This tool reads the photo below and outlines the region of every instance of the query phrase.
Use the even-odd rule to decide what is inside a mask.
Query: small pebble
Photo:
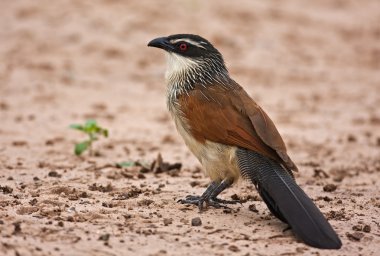
[[[227,248],[231,251],[234,252],[239,252],[240,250],[237,246],[233,245],[231,245]]]
[[[191,225],[194,226],[201,226],[202,224],[202,222],[200,218],[198,217],[194,218],[191,220]]]
[[[164,218],[164,220],[163,221],[165,226],[167,226],[173,223],[171,222],[174,221],[170,218]]]
[[[198,181],[191,181],[190,184],[191,187],[199,186],[200,184],[200,182]]]
[[[98,240],[105,241],[106,243],[109,239],[110,238],[110,234],[106,233],[108,234],[104,234],[100,236],[99,236]]]
[[[367,233],[370,233],[371,232],[371,228],[370,225],[366,225],[363,227],[363,231]]]
[[[356,142],[357,140],[355,136],[351,134],[349,134],[347,138],[348,142]]]
[[[328,184],[324,186],[323,189],[325,192],[332,192],[336,190],[337,188],[338,187],[334,184]]]
[[[49,177],[53,177],[60,178],[61,176],[61,175],[57,173],[59,172],[54,171],[50,171],[48,174]]]

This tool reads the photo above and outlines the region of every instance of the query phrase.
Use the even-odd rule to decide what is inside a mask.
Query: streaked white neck
[[[169,52],[166,54],[167,58],[167,67],[165,75],[165,78],[168,84],[178,80],[182,78],[188,72],[195,68],[198,64],[193,60],[175,53],[169,53]]]

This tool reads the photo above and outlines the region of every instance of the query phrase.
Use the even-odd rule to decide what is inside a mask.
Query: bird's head
[[[199,83],[206,84],[221,80],[225,80],[228,74],[223,58],[219,51],[207,40],[198,35],[188,34],[176,34],[166,37],[161,37],[154,39],[148,43],[148,46],[153,47],[160,48],[166,51],[168,56],[168,64],[166,72],[166,77],[169,83],[188,83],[185,85]]]

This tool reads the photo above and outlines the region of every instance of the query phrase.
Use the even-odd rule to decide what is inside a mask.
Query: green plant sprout
[[[85,124],[84,125],[78,124],[74,124],[70,125],[70,128],[81,131],[82,132],[88,135],[88,139],[76,144],[75,143],[74,153],[79,156],[80,155],[85,151],[88,149],[91,157],[93,154],[93,150],[92,145],[94,141],[98,140],[98,137],[101,136],[108,137],[108,130],[101,127],[96,124],[98,123],[94,120],[87,120]]]
[[[124,162],[120,162],[116,163],[116,167],[122,168],[126,168],[136,166],[136,162],[132,161],[122,161]]]

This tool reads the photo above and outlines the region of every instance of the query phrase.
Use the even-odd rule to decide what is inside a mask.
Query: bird
[[[212,180],[203,194],[199,196],[190,195],[183,199],[179,200],[180,203],[197,205],[202,212],[204,205],[219,208],[237,202],[232,200],[224,200],[217,197],[220,193],[242,178],[252,182],[271,213],[281,221],[288,224],[295,235],[307,245],[322,249],[341,249],[342,243],[338,235],[315,204],[296,183],[293,173],[298,171],[296,164],[292,161],[287,152],[286,146],[274,123],[264,111],[248,94],[240,85],[231,78],[222,55],[209,41],[199,35],[189,34],[176,34],[153,39],[148,43],[148,47],[155,47],[164,50],[167,56],[167,65],[165,74],[167,107],[174,121],[177,130],[190,150],[200,162],[206,175]]]

